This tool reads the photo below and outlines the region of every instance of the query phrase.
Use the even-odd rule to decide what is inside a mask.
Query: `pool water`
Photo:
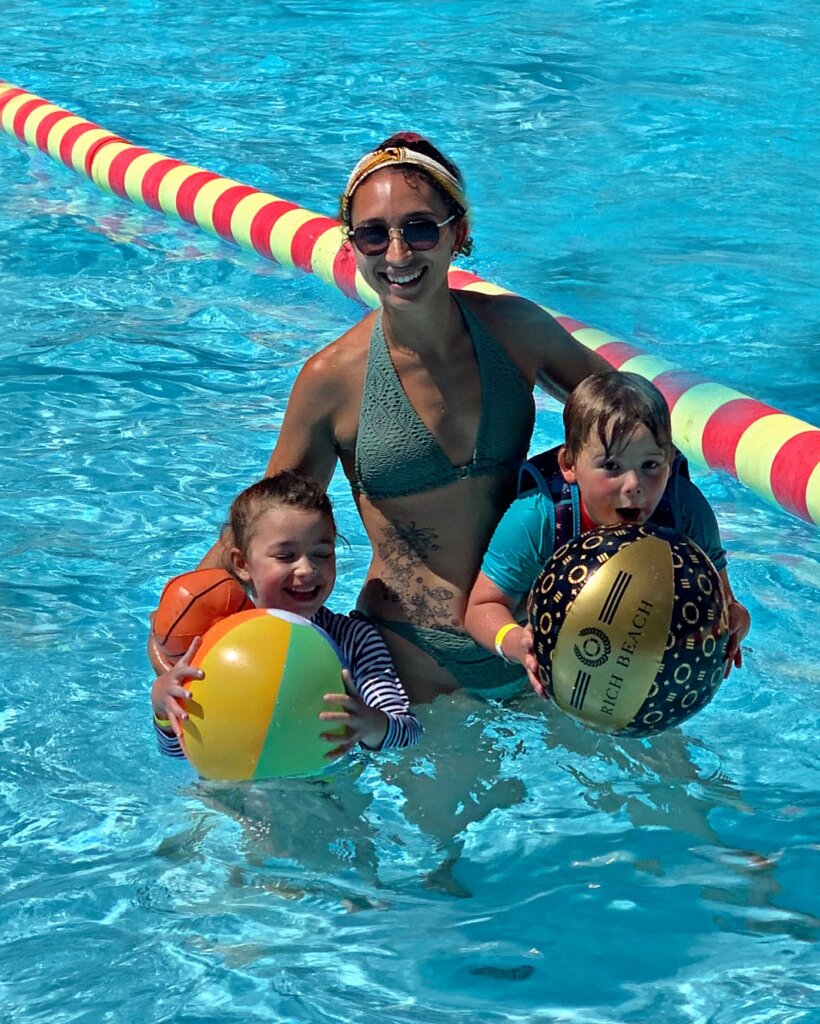
[[[817,707],[818,533],[720,474],[696,474],[720,520],[735,589],[753,613],[742,671],[731,675],[711,705],[681,728],[642,742],[599,737],[529,697],[502,708],[453,697],[423,709],[424,744],[406,753],[356,758],[327,783],[201,784],[188,766],[159,758],[149,723],[146,617],[168,575],[193,566],[211,543],[233,495],[263,471],[295,374],[306,357],[352,324],[361,310],[317,280],[283,270],[181,225],[111,199],[45,157],[0,138],[2,529],[0,729],[0,1005],[9,1024],[132,1022],[651,1022],[670,1024],[792,1024],[820,1020]],[[129,0],[117,6],[17,0],[2,21],[3,77],[138,143],[331,214],[351,163],[382,137],[403,127],[425,131],[464,168],[474,208],[476,249],[466,268],[808,421],[820,421],[816,294],[820,223],[816,210],[818,26],[809,4],[685,0],[673,7],[615,0],[484,2],[307,2]],[[367,544],[341,477],[331,487],[344,536],[334,608],[351,608],[367,563]],[[560,407],[540,396],[534,451],[559,440]]]

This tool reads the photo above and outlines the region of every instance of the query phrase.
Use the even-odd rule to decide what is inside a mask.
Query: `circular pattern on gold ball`
[[[541,680],[558,707],[592,729],[628,736],[647,736],[680,724],[709,704],[723,680],[729,617],[718,572],[701,549],[679,533],[647,524],[598,528],[568,542],[555,553],[532,588],[528,604]]]

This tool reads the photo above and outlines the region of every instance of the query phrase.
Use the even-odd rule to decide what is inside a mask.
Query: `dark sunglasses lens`
[[[387,249],[389,242],[389,235],[387,230],[384,226],[376,225],[365,225],[355,229],[353,233],[353,240],[359,251],[366,255],[372,255],[382,253]]]
[[[433,220],[417,220],[408,222],[404,227],[403,234],[406,243],[412,250],[423,251],[431,249],[437,245],[439,238],[439,228]]]

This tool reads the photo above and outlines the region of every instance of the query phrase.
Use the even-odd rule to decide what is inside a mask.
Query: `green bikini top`
[[[481,388],[481,411],[475,450],[469,464],[454,466],[410,403],[393,365],[384,336],[380,315],[375,322],[371,336],[355,450],[355,478],[352,487],[374,501],[424,492],[467,477],[490,475],[519,464],[526,456],[534,424],[535,410],[531,388],[503,348],[458,297],[454,295],[471,337],[479,369]]]

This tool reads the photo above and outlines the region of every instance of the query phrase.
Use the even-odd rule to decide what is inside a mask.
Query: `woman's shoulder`
[[[548,311],[535,303],[516,294],[504,292],[489,292],[461,290],[458,294],[461,301],[480,319],[496,338],[508,347],[523,348],[542,344],[545,334],[565,335],[565,331]]]
[[[348,384],[359,382],[363,374],[366,363],[371,331],[376,314],[372,312],[338,338],[308,358],[300,371],[297,381],[299,387],[326,393],[346,390]]]
[[[462,289],[457,292],[459,298],[475,315],[479,317],[490,327],[496,326],[499,330],[506,331],[512,328],[519,328],[530,324],[537,325],[542,329],[546,323],[556,323],[555,319],[543,308],[530,300],[514,293],[497,290],[493,289],[487,291]]]
[[[464,290],[459,292],[459,299],[502,346],[530,384],[534,383],[535,375],[544,364],[545,354],[567,334],[548,312],[529,300],[511,293],[481,292]]]

